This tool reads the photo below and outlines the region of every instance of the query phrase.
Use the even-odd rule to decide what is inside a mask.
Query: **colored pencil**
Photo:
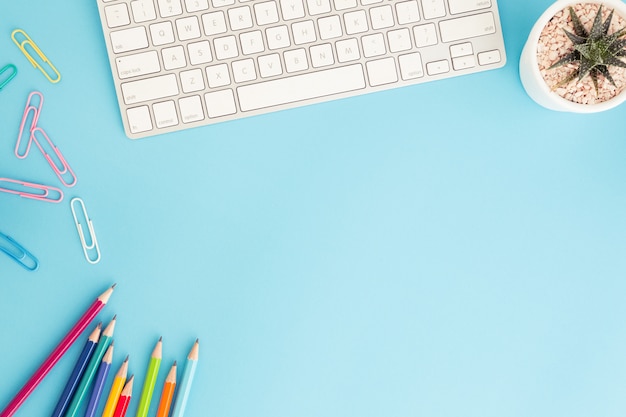
[[[151,355],[139,403],[137,410],[136,417],[147,417],[157,378],[162,356],[162,338],[159,339]]]
[[[96,373],[105,353],[112,341],[112,336],[115,328],[116,318],[114,317],[102,333],[96,349],[88,365],[67,411],[65,417],[77,417],[80,408],[88,398],[88,392],[95,377]]]
[[[183,417],[186,407],[194,376],[197,364],[199,353],[199,341],[196,340],[187,358],[181,382],[176,396],[172,417]]]
[[[163,388],[156,417],[168,417],[171,407],[176,385],[176,380],[177,364],[175,360],[166,378]]]
[[[94,383],[92,393],[90,397],[85,415],[85,417],[94,417],[98,406],[99,402],[112,362],[114,346],[113,341],[106,352],[98,369]]]
[[[134,376],[132,375],[124,387],[117,403],[113,417],[123,417],[125,416],[131,400],[133,387]]]
[[[114,412],[122,390],[126,381],[128,368],[128,357],[127,357],[116,374],[114,378],[110,392],[101,417],[113,417]]]
[[[115,284],[96,299],[75,324],[41,365],[0,414],[0,417],[12,417],[19,408],[38,385],[56,364],[107,303],[114,289]]]
[[[52,417],[62,417],[67,409],[90,359],[96,348],[101,332],[101,324],[98,324],[95,330],[90,335],[72,371],[64,389],[52,414]]]

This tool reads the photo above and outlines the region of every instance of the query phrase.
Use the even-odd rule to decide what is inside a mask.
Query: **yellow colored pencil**
[[[111,389],[103,412],[101,417],[113,417],[114,412],[118,401],[126,381],[128,368],[128,356],[124,361],[117,373],[113,381]]]

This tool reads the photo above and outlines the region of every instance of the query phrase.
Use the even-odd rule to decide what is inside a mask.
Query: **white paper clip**
[[[92,221],[89,217],[83,201],[81,198],[76,197],[70,201],[71,209],[85,258],[91,264],[95,264],[99,262],[101,258],[101,255],[98,244]],[[86,222],[89,233],[89,243],[85,237],[81,222],[82,218]],[[76,206],[80,206],[80,214],[77,214],[76,210]],[[79,221],[79,215],[81,218]]]

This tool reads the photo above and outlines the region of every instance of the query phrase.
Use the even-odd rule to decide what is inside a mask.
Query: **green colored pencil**
[[[89,362],[74,396],[64,417],[76,417],[82,404],[89,400],[88,392],[95,377],[99,366],[106,351],[111,343],[116,321],[116,317],[114,317],[102,333],[98,342],[96,349]]]
[[[162,357],[162,338],[160,338],[157,343],[152,353],[149,363],[142,391],[137,410],[136,417],[147,417],[155,386]]]

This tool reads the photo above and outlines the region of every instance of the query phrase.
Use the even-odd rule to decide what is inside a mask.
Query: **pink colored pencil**
[[[0,414],[0,417],[12,417],[27,398],[67,351],[80,335],[93,320],[108,301],[113,291],[115,284],[98,297],[81,317],[42,364]]]

